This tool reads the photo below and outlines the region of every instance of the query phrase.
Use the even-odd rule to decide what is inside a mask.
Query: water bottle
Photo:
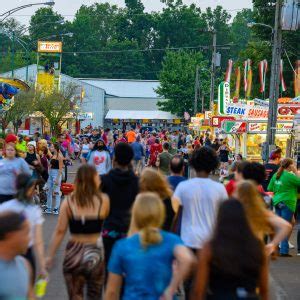
[[[35,285],[35,293],[36,297],[40,299],[44,297],[46,293],[48,283],[48,279],[44,277],[40,276],[37,281]]]

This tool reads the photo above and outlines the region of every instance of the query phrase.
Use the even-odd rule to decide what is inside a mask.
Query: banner
[[[233,64],[233,60],[229,59],[228,62],[227,71],[226,69],[225,80],[223,80],[230,83],[232,70]]]
[[[239,99],[240,93],[241,77],[241,71],[240,67],[236,67],[235,71],[236,81],[235,92],[234,97],[238,99]]]
[[[280,65],[280,78],[281,88],[281,92],[285,92],[287,88],[286,87],[286,86],[283,75],[283,61],[281,58]]]
[[[297,60],[296,62],[296,66],[294,74],[294,84],[295,98],[300,96],[300,60]]]
[[[251,61],[252,60],[248,59],[244,62],[244,86],[245,98],[249,97],[251,96],[252,84],[252,72]]]
[[[268,63],[266,59],[262,61],[260,61],[259,66],[259,73],[260,89],[260,93],[264,93],[265,91],[266,75],[268,68]]]

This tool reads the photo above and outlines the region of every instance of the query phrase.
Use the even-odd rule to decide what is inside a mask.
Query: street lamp
[[[2,22],[8,17],[14,13],[18,11],[29,7],[36,6],[45,5],[50,6],[54,6],[55,2],[53,1],[48,1],[46,2],[38,3],[34,3],[21,6],[14,8],[8,11],[3,13],[4,14],[0,14],[0,17],[5,17],[0,21]]]
[[[250,28],[254,27],[255,26],[260,26],[265,27],[271,29],[273,35],[274,33],[274,28],[271,26],[267,24],[262,23],[250,22],[246,24],[248,25],[247,26]]]

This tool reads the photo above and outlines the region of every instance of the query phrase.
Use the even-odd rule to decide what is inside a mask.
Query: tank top
[[[51,159],[50,162],[51,168],[54,169],[59,169],[59,160],[57,159]]]
[[[69,220],[69,225],[70,233],[75,234],[94,234],[101,233],[103,224],[103,220],[100,219],[101,203],[99,206],[98,210],[97,217],[93,217],[87,218],[83,217],[79,218],[80,217],[75,217],[73,212],[74,210],[70,204],[70,200],[68,198],[67,202],[71,212],[71,217]]]
[[[0,259],[0,299],[27,299],[29,283],[29,276],[27,268],[25,264],[25,259],[20,256],[16,256],[13,260],[7,261]]]
[[[32,165],[33,161],[36,161],[37,159],[36,153],[28,153],[28,151],[25,159],[25,161],[30,165]]]

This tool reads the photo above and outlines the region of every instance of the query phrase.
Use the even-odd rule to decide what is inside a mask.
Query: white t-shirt
[[[228,198],[226,190],[223,185],[208,178],[192,178],[179,184],[173,195],[179,199],[183,209],[181,228],[181,237],[186,246],[197,249],[201,249],[203,245],[211,236],[214,226],[219,206],[222,202]]]
[[[29,247],[33,246],[34,242],[34,238],[35,226],[41,224],[43,224],[44,220],[41,209],[38,205],[30,204],[26,204],[19,201],[15,199],[5,202],[0,205],[0,212],[9,211],[15,212],[18,213],[23,213],[26,217],[30,224],[30,238]]]
[[[107,174],[110,171],[111,167],[111,160],[109,155],[107,151],[102,151],[94,150],[96,151],[92,151],[90,157],[88,161],[88,164],[95,166],[96,169],[98,174],[101,175]]]

